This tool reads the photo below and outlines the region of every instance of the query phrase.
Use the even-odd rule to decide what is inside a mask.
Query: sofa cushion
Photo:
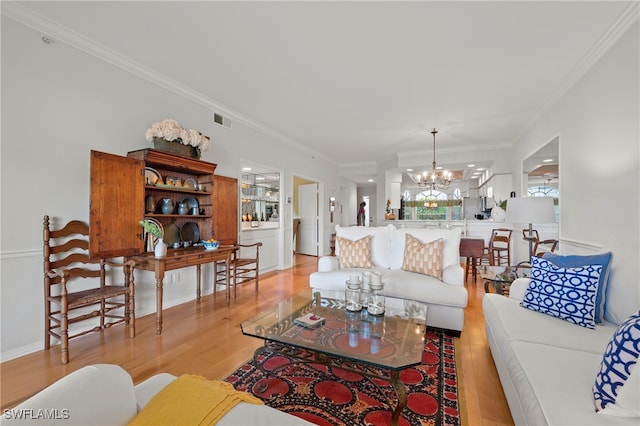
[[[559,268],[544,258],[532,257],[532,262],[530,282],[521,303],[523,307],[565,320],[587,328],[595,328],[595,307],[596,293],[602,265],[591,265],[574,268]]]
[[[604,309],[606,298],[606,290],[609,283],[610,269],[609,265],[613,254],[610,252],[594,255],[561,255],[548,252],[543,255],[543,258],[549,260],[555,265],[562,268],[572,268],[590,265],[602,265],[602,270],[599,281],[596,294],[595,309],[595,322],[600,323],[604,321]]]
[[[371,236],[366,236],[362,238],[354,241],[345,238],[337,237],[337,242],[340,247],[339,260],[341,268],[372,268],[373,264],[371,261]]]
[[[519,301],[496,294],[490,293],[483,296],[482,306],[483,312],[488,328],[490,328],[502,350],[506,350],[503,346],[508,345],[511,340],[519,340],[566,348],[578,351],[590,352],[601,357],[609,341],[617,326],[610,323],[598,325],[593,329],[578,327],[571,323],[534,311],[529,310],[520,306]]]
[[[408,271],[431,276],[442,280],[442,254],[443,240],[439,239],[427,242],[423,242],[409,234],[405,234],[405,240],[404,257],[402,269]]]
[[[452,285],[445,283],[434,277],[410,272],[400,269],[391,269],[382,276],[385,294],[395,297],[419,301],[432,304],[463,308],[467,306],[468,298],[468,293],[465,287]]]
[[[443,239],[444,243],[442,251],[442,268],[444,269],[453,265],[460,266],[459,250],[461,231],[457,228],[449,230],[445,229],[396,229],[394,228],[391,241],[390,269],[401,269],[404,261],[405,234],[409,234],[421,241],[426,242],[433,241],[437,239]]]
[[[631,424],[628,419],[615,419],[609,416],[602,416],[595,412],[590,388],[594,380],[588,375],[596,370],[601,355],[543,344],[519,341],[510,342],[511,352],[503,362],[507,364],[510,376],[514,383],[518,399],[523,410],[524,424],[537,425],[589,426]]]
[[[638,359],[640,355],[640,313],[632,316],[619,326],[608,344],[603,356],[593,389],[593,393],[596,411],[600,411],[604,414],[627,417],[640,417],[640,391],[637,383],[628,380],[634,370],[638,370]],[[626,387],[628,391],[626,397],[619,401],[618,396]],[[637,378],[638,372],[633,376]],[[627,405],[628,400],[631,405]]]
[[[382,227],[368,227],[362,226],[342,227],[336,224],[336,255],[340,256],[341,249],[337,238],[339,237],[354,241],[362,238],[366,236],[371,236],[371,260],[375,266],[379,266],[385,268],[389,268],[390,262],[390,248],[392,231],[396,229],[393,225],[389,225]]]

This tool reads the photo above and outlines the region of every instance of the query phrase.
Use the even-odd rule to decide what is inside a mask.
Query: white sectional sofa
[[[485,318],[487,339],[515,425],[640,425],[640,417],[620,417],[596,412],[592,389],[607,346],[618,325],[609,321],[596,325],[593,330],[538,312],[524,308],[520,305],[529,284],[529,278],[519,278],[511,285],[509,297],[495,294],[486,294],[483,299],[483,309]],[[606,302],[610,313],[617,308],[617,314],[608,316],[619,318],[631,316],[639,308],[637,298],[630,292],[631,299],[624,303]],[[640,368],[635,369],[635,384],[630,384],[635,390],[636,405],[640,405],[640,384],[638,380]]]
[[[395,228],[392,224],[381,227],[366,227],[360,226],[346,227],[336,226],[336,256],[324,256],[319,259],[318,270],[310,275],[310,287],[320,292],[324,297],[343,298],[346,282],[352,274],[360,274],[368,268],[344,268],[340,263],[340,242],[341,237],[353,242],[370,235],[372,270],[381,274],[385,295],[401,299],[414,300],[428,304],[427,325],[460,333],[464,323],[464,310],[468,301],[468,294],[464,284],[464,271],[460,265],[459,250],[461,234],[459,229]],[[425,274],[410,272],[402,269],[403,264],[406,233],[425,243],[439,239],[443,239],[442,260],[442,280]]]
[[[153,397],[157,393],[174,380],[175,376],[165,373],[158,374],[135,386],[129,374],[119,366],[110,364],[98,364],[81,368],[62,378],[32,397],[12,409],[6,410],[0,420],[0,425],[29,425],[40,424],[45,425],[112,426],[128,424],[136,415]],[[304,420],[264,405],[258,405],[245,402],[241,402],[228,411],[216,424],[222,426],[241,426],[258,425],[262,426],[313,425]]]

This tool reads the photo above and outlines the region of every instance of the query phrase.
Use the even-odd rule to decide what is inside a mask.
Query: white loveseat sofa
[[[596,325],[595,329],[590,329],[519,306],[529,284],[529,278],[519,278],[511,284],[509,297],[495,294],[486,294],[482,301],[488,342],[515,425],[640,425],[640,417],[620,417],[596,412],[592,390],[606,348],[618,325],[609,321]],[[606,302],[611,315],[621,321],[638,310],[637,293],[632,291],[627,303]],[[632,395],[629,399],[640,405],[640,368],[636,368],[633,384],[628,378]]]
[[[98,364],[81,368],[62,378],[16,407],[6,410],[0,420],[1,425],[58,425],[98,426],[99,425],[112,426],[128,424],[136,415],[157,393],[174,380],[175,376],[165,373],[158,374],[135,386],[129,374],[119,366],[110,364]],[[313,425],[304,420],[264,405],[258,405],[245,402],[241,402],[228,411],[216,424],[221,426],[230,425],[240,426],[257,425],[283,426],[292,425]]]
[[[355,241],[367,236],[371,236],[371,260],[374,270],[381,274],[385,295],[401,299],[414,300],[428,304],[427,325],[460,333],[464,323],[464,311],[468,301],[468,294],[464,284],[464,272],[460,264],[459,249],[461,234],[459,229],[402,228],[398,229],[391,225],[380,227],[365,227],[361,226],[343,227],[337,225],[336,230],[336,256],[324,256],[319,259],[318,270],[310,275],[310,287],[319,292],[325,297],[344,298],[345,282],[354,274],[360,274],[368,269],[358,268],[343,268],[340,264],[340,238]],[[407,271],[402,269],[403,264],[406,233],[425,243],[440,239],[444,241],[442,253],[442,280],[431,276]]]

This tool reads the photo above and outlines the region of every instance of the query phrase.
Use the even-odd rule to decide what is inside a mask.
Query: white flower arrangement
[[[145,139],[149,142],[153,142],[153,138],[160,138],[169,141],[173,141],[181,143],[184,145],[190,145],[202,151],[206,151],[209,147],[210,141],[209,137],[196,130],[185,130],[176,120],[170,119],[166,119],[162,121],[153,123],[150,128],[149,127],[145,133]]]

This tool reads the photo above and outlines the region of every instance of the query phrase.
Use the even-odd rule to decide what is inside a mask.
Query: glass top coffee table
[[[481,277],[484,281],[484,286],[486,294],[490,291],[489,286],[493,286],[497,294],[508,296],[509,292],[510,286],[517,277],[528,277],[530,266],[522,265],[518,265],[516,266],[484,266],[479,269]]]
[[[276,306],[263,312],[241,324],[243,334],[264,339],[266,344],[255,351],[254,359],[264,351],[273,351],[287,355],[301,362],[319,363],[328,366],[359,373],[366,377],[389,380],[399,400],[392,414],[392,424],[396,425],[401,412],[407,405],[407,391],[399,376],[401,370],[421,363],[424,345],[427,305],[419,302],[385,297],[385,315],[370,315],[365,308],[359,312],[346,311],[344,300],[324,298],[308,289],[281,302]],[[307,328],[297,324],[295,320],[309,313],[324,319],[324,324],[316,328]],[[256,366],[268,375],[257,361]]]

